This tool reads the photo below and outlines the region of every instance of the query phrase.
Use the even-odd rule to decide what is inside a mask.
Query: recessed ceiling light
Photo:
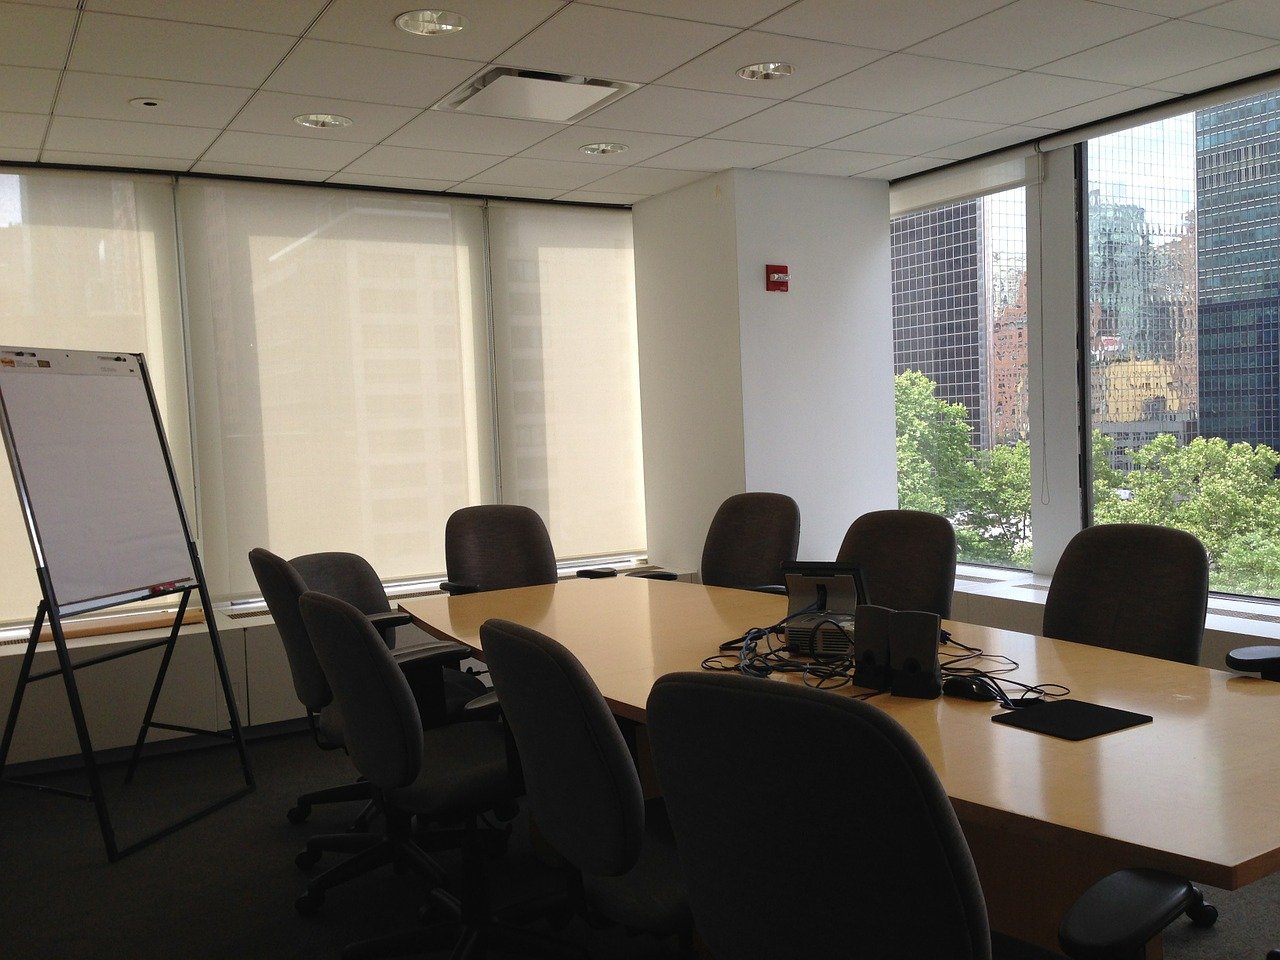
[[[162,102],[159,98],[151,97],[140,97],[129,100],[130,105],[142,109],[149,109],[158,107]]]
[[[762,62],[744,66],[737,71],[739,77],[748,80],[772,80],[785,78],[791,76],[795,70],[793,65],[783,62]]]
[[[351,126],[353,122],[350,117],[324,113],[305,114],[294,117],[295,122],[305,127],[321,129],[336,128]]]
[[[396,17],[395,24],[399,29],[412,34],[426,36],[440,36],[458,33],[469,26],[469,21],[462,15],[450,11],[425,9],[406,12]]]
[[[589,155],[598,156],[615,154],[623,152],[629,149],[627,144],[611,142],[601,142],[582,145],[579,149],[582,152]]]

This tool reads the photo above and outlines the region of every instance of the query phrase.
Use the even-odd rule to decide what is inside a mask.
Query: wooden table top
[[[1044,841],[1101,843],[1122,862],[1158,867],[1230,890],[1280,870],[1280,683],[964,623],[949,623],[955,640],[1015,659],[1021,665],[1013,676],[1024,682],[1061,683],[1071,688],[1071,697],[1152,715],[1155,722],[1084,741],[1071,742],[991,723],[996,705],[944,697],[931,701],[879,695],[869,701],[897,718],[919,741],[937,771],[961,819]],[[479,649],[479,625],[492,616],[526,624],[559,640],[578,656],[616,713],[641,722],[652,682],[667,672],[698,669],[702,659],[749,627],[776,623],[786,612],[785,597],[674,582],[618,577],[451,597],[437,596],[405,600],[399,606],[430,634]],[[795,674],[777,676],[779,682],[800,682]]]

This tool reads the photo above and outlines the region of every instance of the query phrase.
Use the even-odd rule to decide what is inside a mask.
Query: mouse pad
[[[1056,700],[1041,703],[1031,707],[992,716],[993,722],[1073,741],[1083,740],[1153,721],[1151,716],[1077,700]]]

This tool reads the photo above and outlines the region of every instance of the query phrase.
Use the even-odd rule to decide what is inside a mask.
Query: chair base
[[[390,863],[398,868],[409,868],[436,885],[444,882],[446,875],[442,867],[411,840],[397,833],[382,838],[368,837],[362,849],[359,835],[336,835],[350,837],[352,845],[359,850],[354,855],[331,868],[309,882],[306,890],[295,902],[295,909],[302,915],[312,915],[323,905],[327,891],[339,885]]]
[[[294,824],[301,824],[308,819],[314,806],[331,803],[348,802],[363,800],[370,801],[373,795],[371,786],[367,781],[362,780],[311,792],[299,796],[294,807],[289,810],[286,815],[289,821]],[[361,818],[366,815],[362,811]],[[365,829],[363,824],[359,829]]]

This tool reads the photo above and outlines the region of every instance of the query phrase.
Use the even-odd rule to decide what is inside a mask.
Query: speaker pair
[[[941,694],[941,671],[937,655],[942,623],[937,615],[921,611],[896,611],[889,608],[864,604],[856,608],[854,636],[854,680],[859,686],[888,691],[894,695],[933,700]]]

